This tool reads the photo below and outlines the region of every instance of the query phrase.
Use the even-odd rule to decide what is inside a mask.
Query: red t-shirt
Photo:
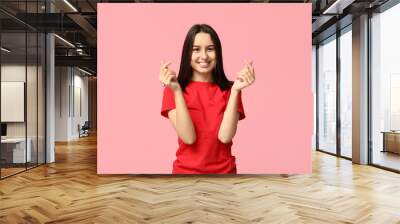
[[[213,174],[236,173],[236,167],[235,158],[231,153],[232,142],[225,144],[218,140],[218,133],[225,109],[229,99],[231,89],[223,91],[215,83],[205,82],[199,82],[193,81],[188,84],[183,95],[196,132],[196,142],[191,145],[187,145],[178,137],[179,148],[176,153],[177,158],[173,164],[173,174]],[[173,92],[167,87],[164,89],[161,115],[168,118],[168,111],[175,108],[175,104]],[[239,120],[244,119],[245,116],[240,93],[238,96],[238,104]]]

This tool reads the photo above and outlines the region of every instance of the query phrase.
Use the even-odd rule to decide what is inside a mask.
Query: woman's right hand
[[[159,79],[163,86],[166,86],[170,88],[171,90],[176,91],[181,90],[179,83],[178,84],[176,73],[172,70],[167,67],[173,62],[168,61],[164,62],[165,61],[161,61],[161,66],[160,70]]]

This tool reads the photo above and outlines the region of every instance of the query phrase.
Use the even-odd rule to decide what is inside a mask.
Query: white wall
[[[1,81],[9,82],[13,81],[26,82],[25,78],[27,70],[27,77],[29,82],[29,86],[36,86],[36,81],[34,77],[36,77],[36,66],[29,66],[14,64],[6,64],[1,66]],[[27,88],[27,107],[28,132],[28,138],[31,133],[36,133],[36,125],[37,115],[32,111],[36,112],[37,103],[36,94],[36,87],[34,88]],[[25,137],[25,130],[26,122],[7,122],[7,137]],[[3,111],[7,108],[2,108]],[[41,70],[38,71],[41,72]],[[34,124],[31,123],[34,122]]]
[[[69,68],[65,67],[56,67],[55,70],[55,141],[68,141],[68,125],[67,121],[69,116],[69,104],[68,102],[69,98],[68,94],[70,81]]]
[[[75,68],[69,67],[56,67],[55,102],[55,120],[56,125],[55,138],[56,141],[67,141],[79,138],[78,128],[78,124],[83,125],[88,119],[88,77]]]
[[[7,64],[9,65],[2,65],[1,68],[1,81],[18,81],[25,82],[26,69],[25,65],[11,64]],[[7,136],[10,137],[25,137],[25,123],[23,122],[9,122],[11,123],[7,123]],[[33,68],[28,66],[28,71],[32,69]],[[6,108],[2,108],[3,111]],[[30,74],[30,72],[27,73]]]
[[[88,121],[88,77],[86,76],[84,77],[80,75],[84,73],[78,73],[78,75],[76,74],[77,70],[75,70],[74,81],[74,101],[75,99],[73,111],[76,113],[73,113],[72,126],[72,135],[76,137],[78,137],[79,133],[77,128],[78,124],[83,125],[85,121]]]

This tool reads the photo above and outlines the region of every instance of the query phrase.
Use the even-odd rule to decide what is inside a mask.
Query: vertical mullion
[[[370,10],[368,11],[367,28],[367,45],[368,49],[367,58],[367,67],[368,65],[367,74],[367,83],[368,87],[367,92],[367,109],[368,107],[367,114],[367,120],[368,118],[367,126],[368,138],[367,136],[368,143],[367,148],[368,146],[368,150],[367,163],[368,165],[373,163],[373,159],[372,136],[372,97],[371,95],[373,90],[372,89],[372,72],[371,74],[372,68],[371,58],[372,54],[372,33],[371,27],[372,11]]]
[[[75,117],[75,71],[74,67],[70,67],[72,68],[72,86],[71,90],[72,96],[72,108],[73,120]]]
[[[39,164],[39,136],[38,138],[39,132],[39,87],[38,83],[39,79],[38,80],[39,72],[38,68],[39,66],[39,30],[37,30],[36,35],[36,79],[36,166],[40,165]],[[39,14],[39,0],[37,0],[36,3],[36,13]]]
[[[44,159],[43,163],[46,164],[47,162],[47,81],[48,77],[47,60],[47,47],[48,39],[47,41],[48,35],[47,31],[45,31],[44,34],[44,79],[41,80],[44,80],[44,136],[43,134],[44,142]],[[45,0],[45,12],[47,15],[48,11],[48,7],[49,5],[48,0]],[[43,68],[42,70],[42,78],[43,76]]]
[[[319,147],[319,44],[317,44],[316,47],[316,122],[316,148],[318,151]]]
[[[67,78],[68,86],[68,118],[71,117],[71,71],[72,70],[68,69],[69,68],[71,67],[67,67],[68,74],[68,80]]]
[[[60,99],[59,98],[60,105],[59,103],[60,118],[62,117],[62,77],[65,76],[63,72],[62,73],[62,69],[58,77],[59,83],[59,97]],[[68,67],[67,70],[68,72]]]
[[[341,79],[341,74],[340,53],[340,37],[341,33],[339,29],[339,27],[337,27],[336,36],[336,152],[337,156],[341,157],[341,113],[340,115],[341,109],[340,104],[341,100],[341,96],[340,95],[341,91],[340,87]]]
[[[27,77],[28,69],[28,27],[26,22],[25,25],[25,86],[24,90],[25,90],[24,96],[25,94],[24,107],[25,107],[24,110],[25,130],[25,170],[27,170],[27,150],[28,146],[27,137],[27,127],[28,123],[27,116],[27,91],[28,87],[27,83],[28,79]],[[28,4],[27,0],[25,0],[25,21],[27,21],[27,12],[28,14],[27,8],[27,4]]]

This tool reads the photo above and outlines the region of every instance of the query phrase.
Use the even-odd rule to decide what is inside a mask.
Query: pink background
[[[245,4],[154,4],[150,3],[134,4],[106,4],[98,4],[98,159],[97,169],[99,174],[124,174],[171,173],[176,151],[178,147],[177,136],[168,119],[161,117],[160,112],[163,89],[158,80],[160,61],[168,59],[173,61],[171,68],[178,72],[183,41],[188,30],[195,23],[208,23],[217,31],[222,43],[225,72],[231,80],[235,78],[237,73],[244,65],[244,60],[249,59],[253,60],[256,73],[256,82],[242,92],[246,118],[239,122],[238,130],[233,142],[232,151],[237,163],[238,173],[260,174],[265,173],[311,173],[311,149],[313,125],[313,101],[311,87],[311,4],[265,4],[261,3]]]

